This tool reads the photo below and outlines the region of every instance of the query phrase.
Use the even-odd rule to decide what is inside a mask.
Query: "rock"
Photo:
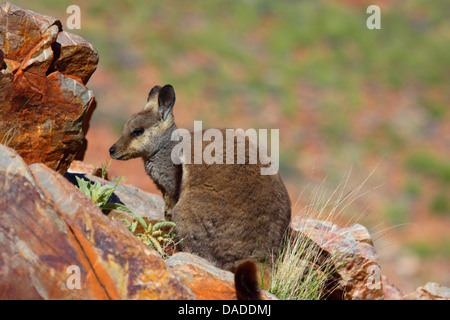
[[[52,48],[56,56],[51,67],[67,76],[73,76],[79,78],[85,85],[96,69],[99,59],[97,50],[88,42],[79,36],[63,31],[59,33],[55,43],[53,44]]]
[[[115,194],[120,202],[124,204],[133,211],[133,213],[141,217],[146,218],[150,220],[164,220],[164,200],[158,195],[145,192],[131,185],[119,184],[116,189]]]
[[[175,254],[166,261],[166,263],[186,284],[189,287],[199,300],[237,300],[234,285],[234,277],[233,273],[217,268],[204,259],[189,253],[181,252]],[[270,300],[276,299],[276,297],[267,292],[262,290],[263,299]]]
[[[398,288],[393,284],[383,275],[382,277],[384,300],[400,300],[404,295],[404,293]]]
[[[450,300],[450,288],[441,285],[437,283],[429,282],[423,286],[418,288],[413,292],[406,295],[401,300]]]
[[[93,165],[77,160],[73,160],[70,166],[67,171],[70,175],[70,173],[80,174],[97,177],[102,177],[102,169]],[[106,171],[106,175],[105,179],[108,180],[108,176]]]
[[[0,145],[0,207],[2,211],[0,218],[0,296],[9,299],[191,299],[196,298],[190,290],[165,264],[155,251],[140,241],[119,221],[113,221],[102,213],[92,201],[60,175],[41,164],[33,164],[29,168],[15,151]],[[72,265],[79,269],[81,290],[69,288],[76,274],[69,270]]]
[[[56,25],[51,25],[41,36],[41,41],[23,58],[22,63],[20,67],[20,72],[28,71],[44,78],[54,58],[53,51],[51,46],[56,40],[60,28]]]
[[[367,229],[363,226],[359,224],[354,224],[340,230],[341,234],[342,233],[348,232],[352,234],[356,241],[369,244],[371,246],[373,246],[373,242],[369,233]]]
[[[0,4],[0,33],[2,36],[0,45],[1,45],[6,58],[20,62],[25,62],[24,57],[28,55],[42,41],[43,36],[53,24],[62,30],[61,24],[57,19],[36,13],[28,10],[24,10],[7,2],[2,1]]]
[[[17,69],[19,65],[15,62],[11,60],[5,59],[4,59],[1,66],[0,75],[0,88],[1,88],[7,85],[12,82],[14,78],[14,74],[13,74]]]
[[[232,273],[212,266],[208,261],[192,254],[182,252],[184,253],[178,253],[169,258],[166,263],[186,284],[189,287],[199,300],[236,300],[236,297],[234,285],[234,277]]]
[[[327,297],[331,299],[358,300],[362,299],[367,300],[383,299],[383,289],[379,264],[377,254],[372,244],[368,231],[362,225],[355,225],[340,229],[339,227],[329,222],[318,221],[303,215],[292,218],[291,229],[293,235],[300,235],[307,238],[315,246],[319,246],[315,250],[321,254],[317,262],[320,268],[326,268],[325,263],[331,259],[336,262],[334,266],[337,270],[329,282],[333,285],[333,293]]]
[[[99,56],[93,47],[79,37],[63,33],[61,23],[56,19],[19,8],[6,2],[0,2],[0,48],[4,56],[0,76],[0,142],[17,150],[26,163],[43,163],[61,174],[65,173],[75,156],[82,159],[86,146],[85,136],[89,120],[96,105],[94,95],[84,85],[96,67]],[[82,68],[79,61],[86,58],[86,63]]]

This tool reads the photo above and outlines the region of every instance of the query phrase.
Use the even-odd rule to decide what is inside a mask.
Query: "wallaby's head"
[[[164,87],[156,86],[150,91],[145,107],[138,113],[133,115],[126,123],[119,139],[109,150],[110,154],[113,159],[126,160],[139,157],[146,158],[150,157],[163,147],[171,138],[171,130],[174,126],[174,119],[172,109],[175,102],[175,93],[172,85],[165,85]]]

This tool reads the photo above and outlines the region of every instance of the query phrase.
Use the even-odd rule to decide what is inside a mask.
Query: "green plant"
[[[78,177],[76,177],[78,188],[94,202],[102,211],[115,210],[124,212],[133,213],[131,209],[122,204],[116,203],[107,203],[114,192],[117,186],[119,181],[117,181],[115,185],[111,185],[97,181],[93,183]],[[103,167],[102,170],[103,173]]]
[[[107,173],[108,169],[109,170],[111,163],[112,159],[110,159],[110,160],[106,165],[102,163],[101,166],[101,171],[102,179],[106,179]]]
[[[89,181],[76,177],[79,189],[86,195],[91,198],[98,207],[103,211],[113,210],[125,212],[133,214],[134,221],[132,222],[124,218],[119,218],[131,232],[140,240],[155,249],[163,258],[168,258],[165,250],[170,244],[176,245],[174,238],[175,236],[172,231],[176,223],[164,221],[153,224],[147,224],[143,218],[136,215],[134,215],[133,211],[124,205],[117,203],[109,203],[108,201],[116,189],[121,179],[121,175],[114,185],[111,185],[97,181],[93,183]],[[111,164],[111,160],[106,164],[101,164],[101,172],[102,178],[104,180]],[[136,233],[138,222],[143,228],[143,233]],[[172,228],[166,233],[163,229],[168,227]],[[112,216],[111,220],[115,220],[115,216]]]
[[[165,249],[171,245],[176,245],[174,238],[173,227],[175,227],[175,223],[168,221],[163,221],[152,224],[151,223],[147,224],[145,220],[141,217],[135,215],[135,221],[131,222],[126,219],[121,219],[125,224],[130,231],[138,237],[142,242],[147,244],[158,252],[160,256],[165,260],[168,256]],[[143,228],[143,233],[136,233],[138,222]],[[162,229],[170,227],[170,231],[166,232]]]

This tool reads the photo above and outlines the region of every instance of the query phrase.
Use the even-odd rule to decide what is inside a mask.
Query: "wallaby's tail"
[[[261,300],[261,293],[260,289],[258,285],[257,276],[257,268],[255,263],[251,261],[246,261],[238,265],[235,272],[235,286],[237,298],[239,300]]]

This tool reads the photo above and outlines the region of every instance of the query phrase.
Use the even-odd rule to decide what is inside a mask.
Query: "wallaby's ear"
[[[163,121],[167,120],[168,117],[172,110],[173,106],[175,102],[175,93],[174,88],[170,85],[165,85],[164,87],[160,89],[158,97],[158,102],[159,106],[158,113]]]
[[[157,95],[161,89],[161,87],[157,85],[153,87],[149,93],[147,100],[148,103],[150,101],[157,98]]]
[[[154,86],[149,93],[147,100],[147,104],[144,106],[143,110],[155,109],[156,111],[158,108],[158,93],[160,92],[161,88],[161,87],[157,85],[158,86]]]

